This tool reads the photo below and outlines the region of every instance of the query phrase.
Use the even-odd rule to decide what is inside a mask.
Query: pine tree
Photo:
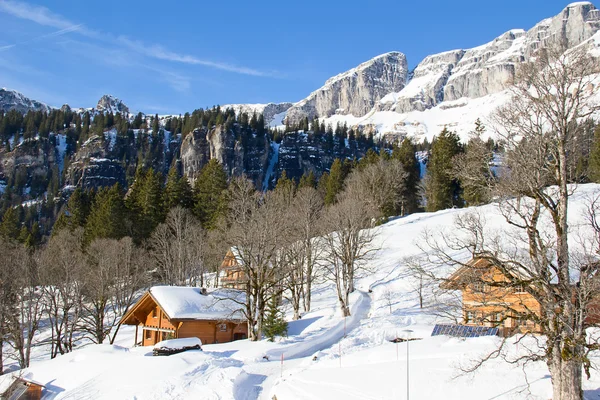
[[[194,191],[194,212],[205,229],[210,229],[214,228],[219,218],[226,212],[227,206],[227,201],[226,190],[228,186],[227,181],[227,176],[221,164],[215,159],[211,159],[203,168],[195,182]]]
[[[408,138],[405,138],[399,147],[395,147],[392,154],[392,158],[398,160],[402,165],[404,171],[408,173],[405,184],[404,189],[401,194],[403,199],[400,212],[402,216],[418,211],[419,203],[419,189],[418,187],[420,179],[420,165],[416,157],[416,147],[412,141]]]
[[[456,155],[462,152],[462,147],[458,136],[444,128],[440,135],[433,140],[427,170],[426,186],[427,208],[428,211],[436,211],[454,206],[462,206],[461,189],[458,180],[454,177],[453,170],[453,162]]]
[[[283,312],[280,311],[279,307],[278,296],[272,295],[270,300],[263,324],[263,333],[266,338],[271,342],[273,342],[276,336],[287,336],[288,327],[288,323],[284,320]]]

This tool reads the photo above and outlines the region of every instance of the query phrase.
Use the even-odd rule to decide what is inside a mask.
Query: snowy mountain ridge
[[[396,51],[384,53],[330,78],[320,87],[296,103],[230,104],[222,106],[251,114],[261,112],[270,127],[283,127],[285,122],[296,123],[305,118],[311,119],[317,117],[327,125],[345,124],[361,127],[391,141],[410,136],[419,141],[426,139],[430,140],[445,127],[455,131],[465,140],[478,118],[488,125],[490,114],[510,98],[508,92],[519,64],[528,60],[538,48],[561,41],[571,48],[583,45],[588,46],[591,54],[600,58],[600,11],[589,1],[570,3],[554,17],[544,19],[528,30],[511,29],[485,44],[468,49],[456,49],[427,56],[410,72],[405,54]],[[5,90],[0,93],[0,109],[6,110],[14,108],[23,112],[40,109],[51,109],[45,104],[28,99],[19,93]],[[130,112],[128,107],[119,99],[106,95],[100,100],[95,108],[77,110],[81,112],[107,110],[114,112]]]
[[[7,111],[14,109],[22,113],[26,113],[28,111],[41,111],[48,112],[53,108],[46,104],[35,100],[30,99],[21,93],[16,91],[5,88],[0,88],[0,111]]]

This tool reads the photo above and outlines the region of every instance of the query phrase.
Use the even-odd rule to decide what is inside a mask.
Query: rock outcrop
[[[453,101],[463,97],[476,98],[502,91],[512,84],[518,64],[529,60],[538,48],[560,43],[569,49],[576,46],[592,37],[600,28],[600,13],[591,2],[577,2],[569,5],[554,17],[543,20],[528,31],[520,29],[510,30],[488,43],[471,49],[451,51],[428,56],[416,67],[407,85],[400,92],[391,92],[380,100],[376,107],[376,111],[395,111],[401,113],[420,111],[434,107],[443,101]]]
[[[69,165],[65,177],[65,184],[68,186],[79,186],[85,188],[96,188],[108,186],[112,186],[118,183],[123,187],[127,187],[125,171],[119,160],[109,158],[111,152],[108,148],[109,144],[99,136],[94,135],[85,142],[73,156],[73,160]]]
[[[45,104],[29,98],[18,92],[4,88],[0,88],[0,111],[4,111],[6,112],[12,109],[24,114],[30,111],[41,111],[48,112],[52,110],[52,108]]]
[[[453,69],[463,56],[465,52],[464,50],[455,50],[426,57],[415,69],[412,73],[412,77],[406,86],[399,92],[394,92],[387,95],[378,102],[377,106],[377,110],[384,111],[395,111],[401,113],[416,110],[421,111],[434,106],[443,101],[444,97],[443,91]]]
[[[181,161],[183,174],[193,181],[204,166],[211,159],[217,159],[229,176],[240,176],[245,173],[259,188],[263,179],[269,155],[269,139],[265,136],[259,137],[254,134],[244,135],[233,130],[227,130],[224,125],[218,125],[210,130],[204,129],[196,129],[185,137],[181,144]]]
[[[95,108],[97,111],[104,112],[112,112],[114,115],[118,112],[122,114],[128,114],[130,111],[128,107],[119,99],[111,95],[104,95],[98,102]]]
[[[444,100],[455,100],[462,97],[476,98],[504,90],[512,83],[518,64],[529,60],[536,50],[541,47],[559,44],[571,48],[592,37],[600,28],[600,11],[596,9],[592,3],[586,2],[571,3],[555,17],[543,20],[528,31],[520,30],[510,30],[487,44],[467,50],[452,72],[444,89]]]
[[[312,93],[305,99],[293,105],[287,112],[286,121],[294,124],[307,116],[310,120],[316,116],[320,118],[327,117],[336,114],[353,115],[358,117],[363,116],[371,110],[378,100],[391,92],[398,92],[405,86],[408,73],[407,63],[405,55],[399,52],[389,52],[374,58],[350,70],[333,77],[326,81],[325,85]]]

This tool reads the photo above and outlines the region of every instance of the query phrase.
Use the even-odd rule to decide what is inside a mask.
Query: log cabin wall
[[[498,269],[493,269],[481,276],[481,280],[471,283],[464,287],[462,291],[464,320],[465,324],[482,326],[499,327],[502,335],[508,335],[518,332],[522,333],[531,332],[540,332],[540,326],[529,320],[520,320],[515,313],[541,314],[541,307],[531,294],[517,288],[499,287],[493,285],[509,281]],[[514,309],[514,313],[508,309]]]

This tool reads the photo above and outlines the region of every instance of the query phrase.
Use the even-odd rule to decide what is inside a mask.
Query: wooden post
[[[138,330],[139,324],[136,324],[135,329],[134,346],[132,347],[136,347],[137,346]]]

